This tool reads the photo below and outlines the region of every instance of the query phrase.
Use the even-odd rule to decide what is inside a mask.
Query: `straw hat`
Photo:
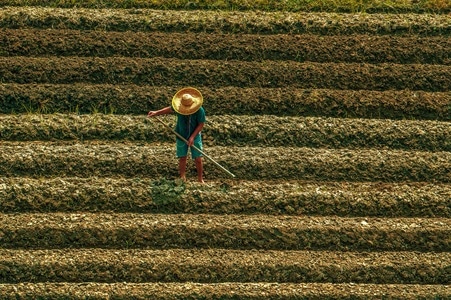
[[[187,87],[178,91],[174,96],[172,100],[172,106],[175,111],[183,115],[188,115],[193,114],[199,110],[203,103],[203,99],[202,95],[200,91],[192,87]]]

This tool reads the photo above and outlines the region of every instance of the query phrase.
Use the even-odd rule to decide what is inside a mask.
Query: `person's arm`
[[[169,107],[166,107],[156,111],[149,111],[147,115],[148,117],[152,117],[160,115],[169,114],[171,114],[173,111],[171,106],[167,106]]]
[[[196,127],[191,135],[188,140],[188,146],[192,146],[194,144],[194,140],[197,134],[200,133],[203,128],[204,124],[205,123],[199,123]]]

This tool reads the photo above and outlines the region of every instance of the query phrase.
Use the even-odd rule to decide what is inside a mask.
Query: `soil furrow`
[[[208,117],[207,124],[202,131],[204,143],[208,146],[287,146],[327,148],[377,148],[432,151],[451,151],[451,123],[434,121],[404,121],[364,119],[283,117],[266,115],[256,116],[215,115]],[[140,116],[101,114],[80,115],[76,114],[28,114],[26,115],[6,115],[0,116],[0,140],[9,141],[90,140],[118,140],[160,142],[173,142],[175,135],[170,130],[166,130],[160,123],[147,119],[145,115]],[[161,118],[169,126],[175,128],[175,117]]]
[[[32,29],[14,30],[6,29],[0,31],[0,39],[3,43],[0,56],[87,56],[106,57],[114,56],[137,57],[160,57],[186,59],[238,60],[247,61],[280,60],[305,61],[325,63],[330,62],[365,63],[435,64],[451,65],[451,41],[448,37],[394,36],[355,35],[343,36],[294,35],[289,34],[269,35],[189,33],[139,32],[119,32],[64,30],[42,30]]]
[[[397,91],[393,90],[381,91],[359,90],[302,89],[293,87],[271,88],[251,88],[229,87],[213,88],[201,85],[200,89],[205,98],[204,107],[209,115],[219,115],[228,114],[241,115],[245,114],[256,115],[267,114],[281,116],[319,116],[347,118],[356,118],[425,119],[451,121],[451,92],[432,92],[403,90]],[[2,83],[0,87],[0,112],[4,114],[37,112],[41,113],[68,112],[91,113],[95,112],[127,114],[146,114],[150,109],[167,106],[180,86],[163,86],[157,87],[146,85],[68,84],[10,84]]]
[[[448,15],[426,14],[364,14],[360,13],[350,14],[331,13],[275,12],[249,11],[245,12],[233,11],[195,11],[132,9],[90,9],[74,8],[70,9],[35,7],[7,7],[0,9],[0,28],[73,29],[80,30],[135,31],[192,32],[204,32],[276,34],[280,33],[297,34],[349,35],[356,34],[389,34],[400,35],[404,34],[433,35],[449,35],[451,31],[451,21]]]
[[[283,282],[304,283],[308,282],[325,283],[350,283],[409,284],[449,284],[449,269],[451,262],[451,253],[388,252],[274,251],[246,251],[217,249],[197,250],[120,250],[90,249],[76,250],[72,249],[52,250],[12,250],[0,249],[0,283],[39,282],[134,282],[138,283],[151,282],[191,282],[206,283],[229,282]]]
[[[325,0],[327,1],[281,1],[267,0],[257,2],[253,1],[249,2],[237,0],[230,0],[225,2],[210,0],[199,2],[193,2],[185,0],[180,1],[176,0],[169,1],[165,0],[146,1],[132,0],[126,2],[119,0],[111,0],[107,1],[97,0],[80,0],[76,2],[63,2],[56,0],[29,0],[25,3],[21,0],[3,0],[0,6],[38,6],[68,8],[94,8],[98,9],[105,8],[133,9],[145,8],[149,9],[184,10],[202,10],[207,11],[211,10],[236,11],[252,11],[256,10],[269,11],[316,11],[341,12],[392,13],[432,13],[443,14],[451,11],[451,4],[443,2],[436,2],[432,0],[428,0],[420,2],[406,2],[401,0],[377,1],[373,1],[366,3],[355,3],[341,0],[337,1]]]
[[[296,147],[233,147],[210,147],[204,151],[219,164],[236,175],[238,179],[262,180],[267,179],[293,179],[335,181],[425,181],[451,183],[451,152],[430,152],[372,149],[361,150],[341,149],[323,149]],[[39,142],[3,142],[0,146],[0,172],[6,176],[19,176],[42,177],[62,176],[66,177],[111,176],[166,178],[177,176],[177,163],[173,144],[162,144],[97,142],[69,142],[65,143]],[[205,158],[205,179],[230,178],[228,174]]]
[[[413,183],[366,183],[289,181],[277,182],[260,180],[256,181],[236,181],[232,180],[210,181],[206,186],[190,183],[183,184],[177,181],[141,178],[111,178],[101,177],[79,178],[44,178],[0,177],[0,211],[5,213],[20,212],[95,212],[99,211],[149,213],[190,213],[235,214],[301,215],[348,216],[363,217],[367,216],[382,217],[451,217],[451,185],[443,184]]]
[[[343,284],[313,283],[225,283],[205,284],[188,282],[188,283],[68,283],[34,283],[0,284],[0,297],[5,300],[17,300],[28,299],[31,289],[36,297],[42,297],[46,299],[65,299],[84,300],[88,297],[93,300],[103,300],[112,298],[120,300],[133,298],[138,300],[142,299],[173,300],[184,298],[195,299],[240,299],[249,300],[272,299],[278,300],[299,299],[321,300],[348,299],[362,300],[387,298],[395,300],[446,299],[451,296],[450,285],[389,284],[384,285],[374,284],[357,284],[353,283]]]
[[[395,0],[358,3],[266,0],[258,3],[195,1],[156,1],[83,0],[77,4],[56,0],[7,0],[17,7],[0,4],[0,115],[0,144],[0,298],[5,299],[181,299],[438,299],[451,298],[451,54],[451,20],[447,0],[422,0],[418,3]],[[205,184],[198,184],[195,163],[189,159],[186,182],[180,179],[173,132],[146,116],[147,112],[168,106],[175,92],[188,85],[202,90],[208,125],[203,129]],[[295,12],[299,4],[319,8],[323,12]],[[175,115],[161,118],[163,122],[174,128]],[[237,176],[233,180],[217,163]],[[184,5],[183,10],[170,10],[174,6]],[[262,4],[266,10],[250,9]]]
[[[17,249],[21,248],[42,249],[71,248],[146,248],[159,249],[182,248],[200,249],[205,248],[287,250],[377,251],[449,251],[451,244],[451,220],[446,218],[356,218],[279,216],[257,215],[205,215],[179,214],[173,215],[155,214],[79,213],[66,214],[58,213],[50,214],[0,214],[0,240],[3,248]]]
[[[451,90],[451,66],[439,65],[410,64],[406,65],[399,64],[317,63],[307,62],[303,63],[286,61],[271,61],[255,62],[204,60],[189,60],[158,58],[139,58],[117,57],[104,58],[58,57],[0,57],[0,76],[5,83],[51,83],[58,84],[79,83],[108,84],[175,85],[190,85],[197,86],[200,81],[211,88],[229,86],[246,87],[277,88],[290,86],[294,88],[311,88],[364,90],[385,90],[390,89],[401,90],[405,89],[435,92],[445,92]]]
[[[337,149],[322,149],[294,147],[209,147],[205,152],[217,162],[241,179],[294,179],[336,181],[416,181],[451,182],[451,152],[429,152],[369,149],[363,150]],[[7,176],[30,176],[34,177],[69,176],[85,177],[90,176],[114,176],[165,178],[177,176],[177,161],[175,157],[174,145],[170,144],[123,143],[95,142],[70,142],[66,143],[36,142],[3,142],[0,146],[2,154],[0,168],[1,173]],[[205,174],[207,179],[230,178],[226,173],[205,158]]]

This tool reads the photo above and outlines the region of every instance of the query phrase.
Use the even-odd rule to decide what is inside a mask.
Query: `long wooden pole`
[[[211,161],[220,168],[231,176],[233,177],[237,177],[235,175],[226,169],[213,159],[197,147],[193,145],[191,147],[200,152],[200,153]],[[182,136],[173,129],[172,128],[157,117],[152,117],[169,129],[174,133],[175,133],[177,137],[178,137],[187,144],[188,144],[188,141]]]

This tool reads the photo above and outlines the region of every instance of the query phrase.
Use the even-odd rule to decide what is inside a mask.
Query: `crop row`
[[[360,181],[427,181],[451,183],[451,152],[431,152],[371,149],[354,150],[348,149],[321,149],[298,147],[237,147],[233,146],[221,147],[208,147],[207,154],[241,179],[296,179],[333,181],[337,180]],[[0,172],[6,176],[29,176],[33,177],[50,176],[113,176],[165,178],[176,176],[175,145],[160,143],[88,142],[45,143],[39,142],[3,142],[0,146]],[[205,174],[207,179],[224,178],[229,176],[205,158],[206,164]]]
[[[450,297],[450,285],[400,284],[365,284],[345,283],[341,284],[319,283],[241,283],[237,282],[219,283],[150,283],[38,283],[0,284],[0,297],[5,300],[16,300],[29,299],[33,297],[41,297],[47,299],[65,299],[84,300],[88,298],[92,300],[129,299],[142,300],[146,299],[165,300],[175,300],[183,298],[195,300],[200,299],[204,300],[217,299],[230,300],[234,299],[253,300],[267,299],[282,300],[296,299],[303,300],[338,300],[345,299],[366,300],[374,300],[384,298],[395,300],[446,299]]]
[[[0,210],[5,213],[20,212],[94,212],[100,211],[146,213],[173,213],[243,214],[294,215],[311,215],[361,217],[451,217],[451,184],[416,183],[371,183],[286,181],[282,182],[261,180],[257,183],[250,181],[230,181],[226,180],[210,181],[202,187],[194,183],[182,183],[166,179],[90,177],[86,178],[50,178],[0,177]]]
[[[342,0],[309,1],[305,0],[299,1],[282,1],[272,0],[250,1],[231,0],[227,1],[210,0],[204,1],[174,0],[169,1],[165,0],[142,1],[138,0],[131,0],[127,1],[113,0],[104,1],[98,0],[81,0],[76,2],[55,0],[3,0],[0,6],[43,6],[69,8],[80,7],[95,8],[99,9],[104,8],[136,8],[169,9],[178,10],[182,9],[213,10],[249,10],[278,11],[323,11],[346,12],[366,12],[370,13],[381,12],[404,13],[408,12],[421,13],[429,12],[438,13],[445,13],[451,11],[451,4],[442,1],[430,0],[426,0],[415,2],[409,2],[396,0],[361,2]]]
[[[451,255],[447,253],[393,252],[345,252],[323,251],[284,251],[266,250],[262,251],[211,249],[200,250],[192,249],[152,250],[65,249],[57,250],[14,250],[0,249],[0,283],[39,282],[133,282],[138,283],[161,282],[195,282],[200,283],[243,282],[342,283],[416,284],[449,284],[449,266],[451,262]]]
[[[248,215],[174,214],[90,213],[40,213],[0,214],[0,240],[3,248],[18,249],[22,248],[41,249],[76,248],[114,248],[165,249],[178,248],[207,249],[214,248],[229,249],[300,250],[369,251],[424,251],[433,252],[447,251],[451,244],[450,230],[451,220],[447,218],[367,218],[317,217],[291,216]]]
[[[202,132],[205,144],[209,146],[263,146],[270,145],[275,147],[284,146],[335,148],[377,148],[432,151],[451,151],[451,122],[425,121],[361,119],[301,117],[280,117],[267,115],[255,116],[214,115],[208,117],[208,121]],[[6,141],[89,140],[119,140],[157,142],[172,142],[175,138],[174,134],[155,120],[146,118],[146,115],[140,116],[101,114],[80,115],[76,114],[27,114],[23,115],[6,115],[0,116],[0,140]],[[169,127],[175,127],[175,117],[159,117]]]
[[[451,65],[451,42],[449,38],[443,37],[402,36],[396,37],[384,35],[321,36],[315,35],[293,35],[289,34],[269,35],[192,33],[136,32],[89,31],[71,30],[39,30],[35,29],[13,30],[5,29],[0,32],[0,38],[3,44],[0,52],[0,56],[76,56],[85,57],[89,56],[106,57],[115,56],[138,57],[159,57],[187,59],[239,60],[246,61],[279,60],[322,62],[373,63],[430,64]]]
[[[359,14],[284,12],[273,12],[251,11],[242,12],[234,11],[196,11],[132,9],[128,10],[120,9],[93,9],[73,8],[69,9],[38,7],[7,7],[0,9],[0,27],[5,28],[71,29],[82,30],[135,31],[194,32],[252,33],[265,34],[276,34],[280,33],[299,34],[307,33],[329,35],[376,34],[390,34],[449,35],[451,31],[451,21],[448,14]]]
[[[374,91],[368,90],[341,90],[319,89],[304,89],[292,87],[272,88],[253,88],[225,87],[213,88],[205,86],[199,86],[204,98],[204,107],[209,115],[241,115],[245,114],[258,115],[264,114],[282,116],[324,116],[344,118],[356,117],[367,118],[412,119],[425,119],[451,121],[451,92],[434,92],[399,90]],[[89,113],[96,112],[126,114],[145,114],[152,109],[168,106],[173,96],[180,87],[176,86],[125,85],[121,84],[114,85],[104,84],[13,84],[2,83],[0,87],[0,112],[5,114],[24,113],[41,113],[66,112]]]
[[[123,84],[175,85],[192,85],[197,86],[201,83],[212,88],[228,86],[272,88],[282,87],[305,88],[346,89],[358,90],[362,89],[373,90],[401,89],[420,90],[435,92],[445,92],[451,90],[451,66],[439,65],[409,64],[409,65],[385,63],[381,64],[335,63],[322,63],[283,61],[246,62],[242,61],[192,60],[160,58],[138,58],[116,57],[103,58],[91,57],[0,57],[0,76],[4,83],[51,83],[66,84],[70,83]]]

